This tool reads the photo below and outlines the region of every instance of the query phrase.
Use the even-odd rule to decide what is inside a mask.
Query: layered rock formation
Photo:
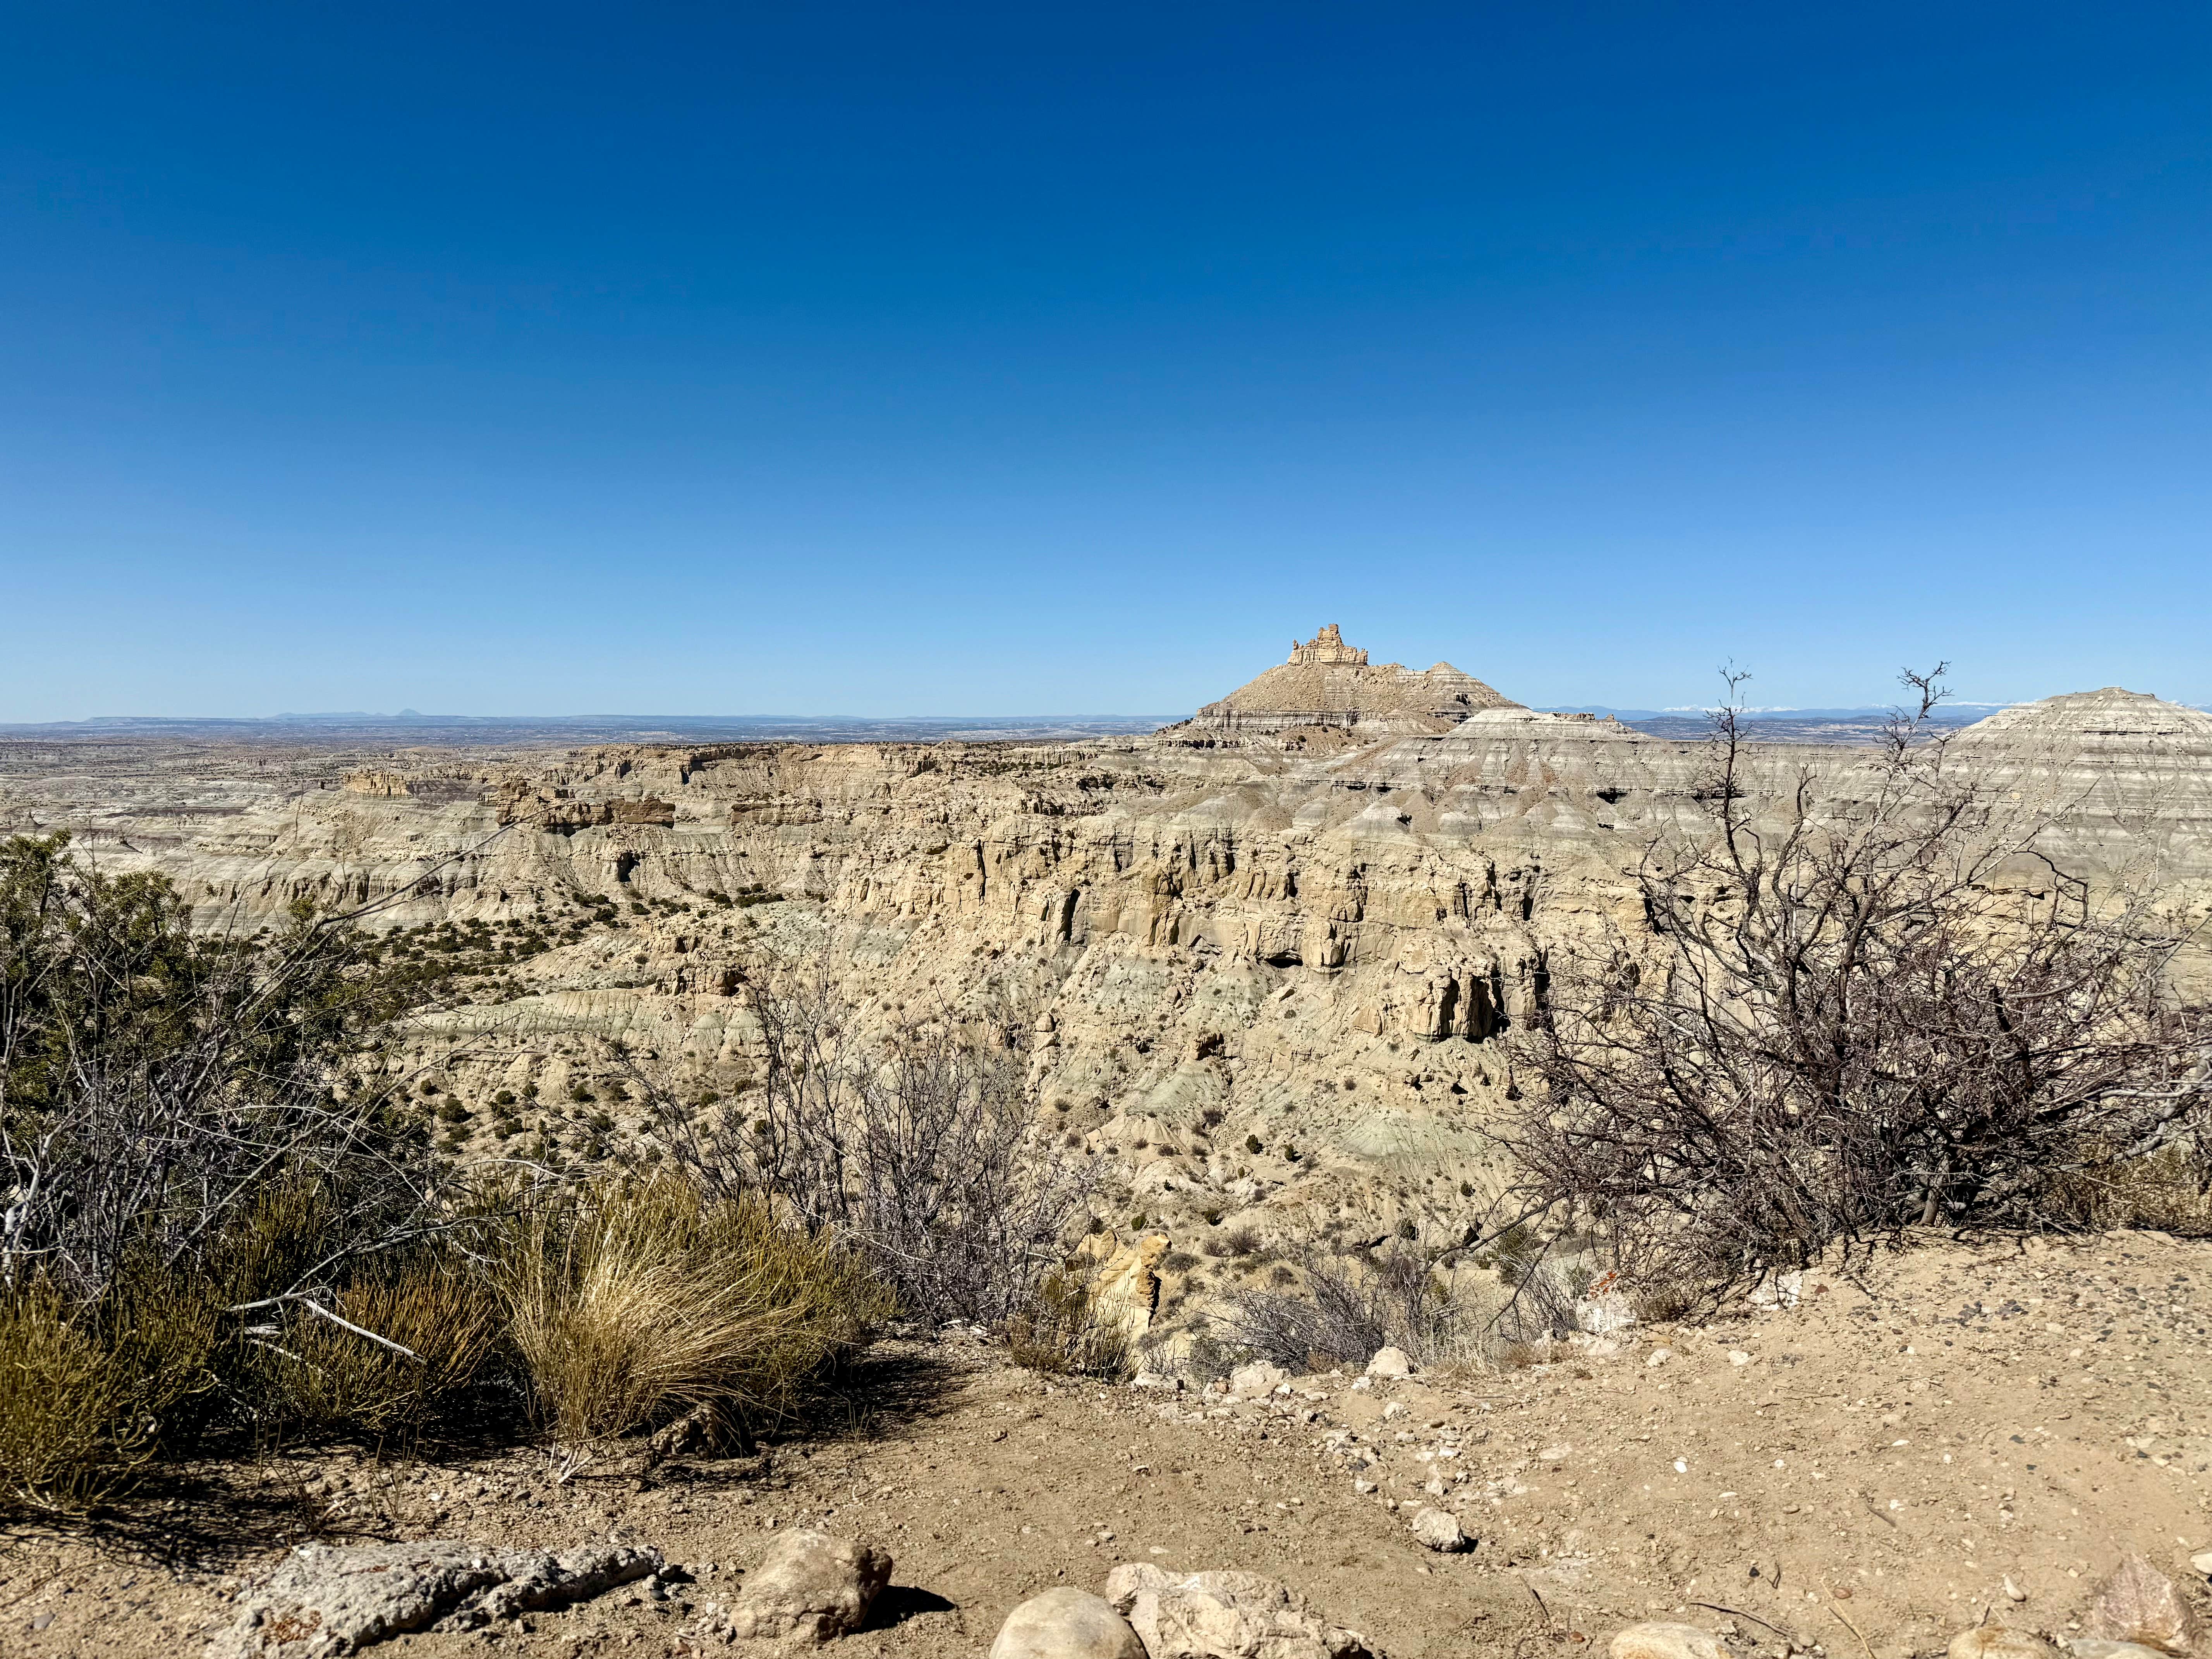
[[[1060,744],[610,746],[565,753],[333,755],[143,751],[135,763],[64,745],[0,758],[0,830],[73,827],[106,867],[166,870],[212,922],[277,916],[293,899],[378,906],[368,926],[507,921],[556,939],[419,1024],[417,1055],[483,1126],[502,1093],[556,1140],[619,1096],[614,1042],[699,1092],[742,1093],[757,1054],[748,991],[780,962],[825,965],[864,1028],[939,1016],[976,1021],[1022,1047],[1054,1131],[1104,1162],[1102,1215],[1121,1237],[1164,1230],[1181,1246],[1235,1214],[1266,1235],[1458,1238],[1482,1198],[1495,1152],[1484,1136],[1516,1086],[1504,1035],[1532,1013],[1553,952],[1643,922],[1632,871],[1654,839],[1701,831],[1712,783],[1705,750],[1603,721],[1535,714],[1468,680],[1489,702],[1450,718],[1434,713],[1439,679],[1366,665],[1328,633],[1272,675],[1399,676],[1423,688],[1392,707],[1369,679],[1333,680],[1358,707],[1314,709],[1269,691],[1252,723]],[[2179,899],[2212,889],[2212,715],[2103,691],[2008,711],[1954,739],[1952,757],[2051,818],[2057,857],[2155,870]],[[1872,785],[1870,750],[1792,746],[1752,756],[1753,795],[1779,804],[1809,766],[1838,802]],[[1352,715],[1321,746],[1291,716]],[[1170,1324],[1178,1290],[1170,1267],[1160,1308]]]
[[[2098,690],[2063,695],[2005,710],[1962,731],[1950,743],[1955,759],[2024,809],[2051,820],[2040,836],[2042,847],[2063,862],[2111,870],[2134,868],[2147,876],[2212,878],[2212,714],[2113,686]]]
[[[1393,663],[1370,666],[1366,651],[1345,645],[1336,623],[1329,623],[1310,641],[1293,643],[1290,658],[1222,699],[1202,708],[1193,720],[1170,730],[1274,734],[1301,726],[1344,730],[1358,727],[1363,735],[1443,731],[1480,709],[1520,708],[1486,684],[1444,661],[1419,672]]]

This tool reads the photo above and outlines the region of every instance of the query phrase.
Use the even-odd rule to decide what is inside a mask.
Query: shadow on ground
[[[288,1476],[283,1460],[250,1459],[179,1467],[154,1476],[127,1500],[88,1514],[18,1516],[9,1528],[18,1540],[90,1543],[121,1559],[174,1570],[209,1571],[306,1541],[368,1541],[391,1536],[391,1528],[367,1516],[350,1521],[333,1516],[325,1499],[306,1489],[304,1473]]]

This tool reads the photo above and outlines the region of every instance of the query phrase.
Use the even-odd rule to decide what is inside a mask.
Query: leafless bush
[[[2033,853],[2036,825],[1975,785],[1929,733],[1936,677],[1907,676],[1921,707],[1899,721],[1851,799],[1802,772],[1781,794],[1762,799],[1731,708],[1719,717],[1708,785],[1710,834],[1650,850],[1640,878],[1651,935],[1550,956],[1546,1018],[1521,1042],[1518,1061],[1534,1084],[1510,1138],[1537,1203],[1565,1207],[1610,1233],[1630,1274],[1710,1286],[1799,1265],[1838,1241],[1848,1249],[1920,1224],[2038,1224],[2051,1217],[2054,1181],[2197,1146],[2208,1099],[2206,1012],[2176,1002],[2166,969],[2181,941],[2148,903],[2050,873],[2032,892],[2001,878]]]
[[[1297,1263],[1297,1285],[1283,1290],[1243,1289],[1231,1294],[1221,1322],[1226,1338],[1259,1358],[1300,1373],[1342,1366],[1363,1366],[1378,1348],[1395,1345],[1425,1363],[1454,1352],[1474,1329],[1468,1308],[1448,1294],[1423,1254],[1407,1246],[1343,1255],[1309,1255]]]
[[[260,1261],[270,1277],[235,1287],[248,1296],[299,1288],[356,1255],[408,1235],[420,1222],[427,1160],[375,1093],[343,1082],[378,1018],[355,967],[349,930],[302,912],[276,938],[197,935],[175,891],[156,876],[107,877],[76,865],[58,837],[0,842],[0,1159],[8,1185],[0,1208],[0,1285],[43,1281],[80,1304],[99,1301],[131,1263],[208,1279],[230,1270],[217,1262],[258,1196],[282,1182],[318,1193],[323,1225],[300,1260]]]
[[[659,1136],[675,1163],[712,1192],[765,1191],[786,1205],[806,1228],[854,1241],[908,1314],[935,1322],[961,1318],[998,1326],[1025,1308],[1040,1278],[1060,1260],[1091,1188],[1091,1169],[1040,1127],[1035,1102],[1003,1031],[959,1030],[949,1022],[903,1024],[876,1042],[863,1042],[823,977],[794,975],[757,999],[767,1060],[759,1088],[719,1113],[689,1119],[667,1090],[641,1077],[654,1097]]]

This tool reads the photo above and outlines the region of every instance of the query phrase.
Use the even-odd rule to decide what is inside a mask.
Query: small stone
[[[1054,1588],[1022,1602],[1009,1614],[990,1649],[989,1659],[1146,1659],[1145,1650],[1131,1625],[1103,1597],[1075,1588]]]
[[[2128,1553],[2096,1590],[2086,1624],[2090,1636],[2118,1642],[2138,1644],[2176,1656],[2189,1654],[2198,1634],[2195,1617],[2174,1583],[2139,1553]]]
[[[1370,1495],[1378,1490],[1378,1485],[1376,1481],[1362,1479],[1356,1479],[1353,1483],[1355,1492],[1360,1495]]]
[[[1392,1401],[1385,1406],[1382,1414],[1384,1420],[1395,1420],[1410,1415],[1411,1407],[1403,1401]]]
[[[1693,1625],[1662,1622],[1645,1622],[1627,1626],[1613,1636],[1607,1648],[1610,1659],[1726,1659],[1725,1651],[1713,1633]]]
[[[1413,1375],[1414,1366],[1411,1358],[1405,1351],[1394,1346],[1386,1346],[1377,1351],[1371,1358],[1366,1368],[1366,1374],[1371,1376],[1389,1378],[1401,1378]]]
[[[2014,1602],[2022,1602],[2027,1599],[2027,1593],[2015,1583],[2008,1575],[2002,1578],[2002,1586],[2004,1595]]]
[[[1410,1526],[1417,1540],[1430,1549],[1441,1553],[1461,1553],[1470,1547],[1472,1541],[1464,1533],[1457,1518],[1447,1511],[1431,1507],[1424,1507],[1416,1513]]]
[[[1644,1363],[1647,1368],[1657,1367],[1667,1363],[1674,1358],[1674,1352],[1670,1348],[1662,1346],[1655,1349],[1647,1358]],[[1690,1626],[1670,1626],[1663,1628],[1697,1628]],[[1630,1629],[1643,1629],[1646,1626],[1631,1626]]]
[[[2212,1550],[2197,1553],[2191,1558],[2191,1570],[2212,1578]]]
[[[1752,1354],[1741,1350],[1730,1350],[1728,1354],[1729,1363],[1733,1366],[1740,1367],[1748,1365],[1752,1361]]]
[[[2065,1646],[2075,1659],[2168,1659],[2160,1650],[2136,1644],[2082,1637],[2068,1642]]]
[[[1948,1659],[2062,1659],[2055,1647],[2041,1638],[2026,1631],[1987,1624],[1960,1632],[1951,1639],[1947,1650]]]
[[[890,1557],[867,1545],[835,1538],[811,1529],[795,1528],[780,1534],[760,1567],[750,1576],[732,1613],[731,1625],[737,1636],[823,1642],[859,1628],[875,1597],[887,1582],[893,1565]]]

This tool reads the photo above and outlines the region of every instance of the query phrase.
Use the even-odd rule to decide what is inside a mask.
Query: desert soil
[[[1037,1378],[975,1338],[881,1344],[836,1413],[755,1458],[562,1473],[537,1451],[398,1463],[327,1451],[272,1456],[143,1501],[94,1533],[15,1522],[0,1560],[0,1655],[190,1653],[225,1622],[235,1583],[305,1539],[455,1538],[561,1547],[608,1539],[654,1545],[696,1576],[660,1599],[635,1589],[489,1632],[402,1637],[379,1652],[414,1659],[495,1648],[522,1655],[719,1653],[698,1613],[733,1597],[777,1528],[802,1523],[883,1545],[898,1565],[870,1628],[837,1644],[842,1659],[924,1659],[980,1654],[1016,1602],[1055,1583],[1097,1589],[1118,1561],[1257,1571],[1280,1578],[1394,1659],[1450,1653],[1575,1654],[1638,1618],[1683,1618],[1732,1635],[1740,1647],[1906,1659],[1984,1617],[2065,1637],[2123,1550],[2140,1549],[2206,1602],[2187,1558],[2212,1542],[2212,1370],[2206,1358],[2212,1245],[2134,1232],[2076,1243],[1952,1245],[1881,1260],[1864,1278],[1808,1273],[1795,1304],[1578,1344],[1526,1368],[1382,1381],[1330,1373],[1258,1398]],[[1455,1510],[1479,1543],[1467,1554],[1435,1555],[1413,1541],[1407,1522],[1424,1503]]]

